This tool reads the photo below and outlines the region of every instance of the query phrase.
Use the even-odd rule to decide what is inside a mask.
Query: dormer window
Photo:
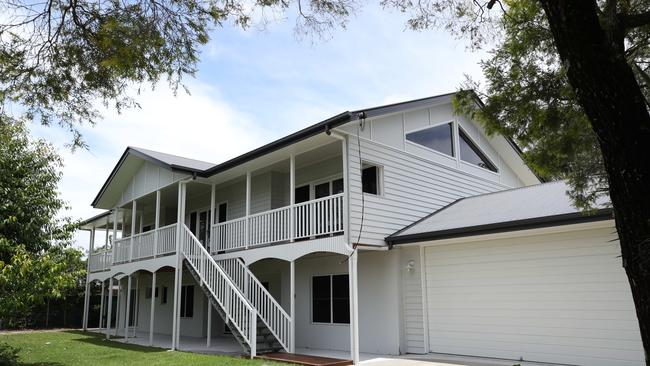
[[[406,140],[411,142],[450,156],[454,156],[453,151],[453,127],[451,122],[444,124],[427,128],[412,132],[406,133]]]
[[[459,129],[459,141],[460,159],[465,162],[469,163],[494,172],[498,171],[496,167],[478,147],[460,127]]]

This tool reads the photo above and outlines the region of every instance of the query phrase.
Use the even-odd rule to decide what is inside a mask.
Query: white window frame
[[[343,275],[347,275],[349,281],[349,273],[345,272],[343,273],[334,273],[312,274],[310,277],[309,288],[310,286],[309,300],[310,324],[314,325],[335,326],[340,326],[349,327],[351,323],[333,323],[333,276]],[[313,277],[326,277],[327,275],[330,279],[330,322],[315,322],[313,319]],[[348,307],[349,305],[349,293],[348,295]]]
[[[448,158],[457,159],[459,152],[456,151],[456,147],[458,146],[458,135],[456,132],[456,127],[457,123],[453,120],[449,120],[443,122],[437,123],[433,125],[429,125],[419,128],[407,131],[405,129],[403,138],[405,143],[421,148],[425,149],[441,156]],[[410,141],[406,138],[406,135],[412,133],[421,131],[449,124],[451,124],[452,155],[447,154],[426,146]]]

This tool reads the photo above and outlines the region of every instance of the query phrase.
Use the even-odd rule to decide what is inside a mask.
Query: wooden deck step
[[[307,355],[287,353],[283,352],[279,352],[275,353],[268,353],[257,356],[255,358],[259,359],[282,362],[310,366],[342,366],[353,365],[353,361],[349,360]]]

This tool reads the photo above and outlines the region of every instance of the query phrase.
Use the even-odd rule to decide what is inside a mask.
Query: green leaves
[[[274,8],[284,12],[294,5],[298,8],[297,26],[299,30],[320,34],[337,25],[344,26],[356,5],[356,0],[312,0],[308,1],[262,0],[251,3],[235,0],[132,0],[128,1],[106,0],[47,0],[43,2],[18,0],[2,2],[4,11],[16,15],[0,20],[0,119],[34,121],[46,125],[57,124],[71,132],[73,148],[86,147],[78,126],[95,123],[100,117],[97,107],[101,105],[112,106],[118,110],[138,106],[128,88],[149,84],[154,88],[163,77],[175,92],[182,86],[182,78],[195,75],[200,46],[209,42],[210,31],[228,21],[247,29],[255,14],[264,14],[263,8]],[[19,108],[6,108],[15,105]]]
[[[571,194],[577,207],[588,208],[601,196],[606,194],[608,186],[599,144],[589,122],[576,97],[566,75],[566,70],[560,61],[544,14],[538,2],[533,0],[512,0],[507,2],[507,13],[493,25],[501,31],[501,37],[488,58],[480,62],[486,82],[483,86],[469,80],[463,87],[467,89],[475,89],[485,104],[481,107],[474,103],[476,95],[470,92],[460,93],[456,105],[456,110],[461,113],[468,113],[483,124],[490,133],[498,132],[513,138],[522,147],[526,161],[538,175],[548,180],[567,179],[572,187]]]
[[[55,243],[65,244],[69,242],[77,226],[71,219],[58,217],[61,210],[65,208],[65,202],[59,198],[57,187],[61,174],[62,161],[53,148],[42,140],[30,141],[23,123],[0,122],[0,261],[7,263],[13,254],[14,249],[21,245],[30,253],[42,253]]]
[[[76,249],[58,246],[51,248],[42,255],[36,255],[28,252],[23,245],[15,248],[14,254],[8,263],[0,262],[0,315],[0,320],[2,328],[12,328],[21,327],[26,324],[27,320],[35,306],[43,304],[47,299],[56,299],[65,296],[68,291],[77,288],[80,284],[79,280],[85,276],[85,265],[81,259],[82,253]]]

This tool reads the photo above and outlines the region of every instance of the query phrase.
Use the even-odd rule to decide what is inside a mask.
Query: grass
[[[4,342],[20,348],[19,361],[21,365],[48,366],[83,365],[161,365],[203,365],[254,366],[271,365],[278,366],[284,364],[258,360],[254,360],[222,355],[207,355],[177,351],[173,352],[161,348],[147,347],[105,340],[103,336],[93,333],[78,331],[35,331],[0,334],[0,342]]]

